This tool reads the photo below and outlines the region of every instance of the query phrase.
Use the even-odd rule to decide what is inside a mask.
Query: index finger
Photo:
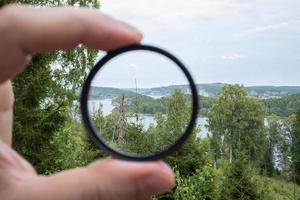
[[[90,48],[104,50],[110,50],[122,46],[134,43],[139,43],[141,39],[141,34],[134,28],[126,24],[99,13],[98,11],[90,9],[76,8],[37,8],[25,6],[19,6],[13,5],[5,7],[0,10],[0,36],[1,40],[0,49],[0,83],[14,76],[23,69],[28,55],[36,53],[41,53],[49,51],[71,49],[81,43]]]

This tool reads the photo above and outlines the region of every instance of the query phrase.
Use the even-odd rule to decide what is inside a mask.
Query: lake
[[[105,116],[109,115],[114,108],[114,107],[112,104],[112,99],[104,99],[102,100],[91,100],[88,102],[88,106],[89,112],[93,113],[100,109],[101,108],[104,115]],[[207,118],[205,117],[198,117],[197,119],[197,123],[199,126],[200,124],[201,130],[198,134],[199,137],[202,138],[206,137],[208,132],[207,128],[204,126],[207,125]],[[146,130],[150,125],[151,124],[155,123],[153,115],[149,115],[145,114],[140,119],[141,122],[144,126]],[[129,117],[128,120],[132,122],[134,122],[136,119],[133,117]]]

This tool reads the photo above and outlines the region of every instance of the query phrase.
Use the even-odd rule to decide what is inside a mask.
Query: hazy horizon
[[[195,83],[196,85],[207,84],[237,84],[242,85],[246,87],[300,87],[300,85],[247,85],[240,83],[226,83],[216,82],[212,82],[210,83]],[[110,86],[92,85],[92,87],[108,88],[125,89],[133,89],[136,87],[116,87]],[[138,87],[138,89],[147,89],[163,87],[175,86],[188,85],[186,84],[178,84],[174,85],[163,85],[156,87]]]

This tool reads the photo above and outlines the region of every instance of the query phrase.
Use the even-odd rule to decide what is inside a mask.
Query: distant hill
[[[261,99],[278,98],[289,95],[300,93],[300,86],[250,86],[245,88],[248,91],[249,95],[257,97]],[[141,94],[151,96],[167,96],[171,95],[174,89],[179,88],[186,93],[190,93],[190,90],[188,85],[171,85],[173,86],[169,86],[150,88],[142,88],[138,89],[138,93]],[[197,84],[198,93],[202,96],[211,97],[217,96],[221,89],[227,84],[223,83],[210,83],[208,84]],[[137,90],[134,88],[126,88],[122,90],[125,90],[134,92]]]
[[[257,97],[260,99],[278,98],[294,94],[300,93],[300,86],[247,86],[246,89],[249,95]],[[188,85],[171,85],[173,86],[168,86],[149,88],[137,88],[137,92],[142,95],[153,96],[170,96],[175,89],[181,89],[185,93],[189,94],[190,90]],[[132,95],[136,92],[136,88],[121,88],[99,87],[92,87],[91,91],[91,95],[100,98],[113,98],[120,95],[120,94],[124,93],[128,95]],[[216,97],[221,90],[226,84],[224,83],[210,83],[208,84],[197,84],[198,93],[202,96],[209,97]]]
[[[249,95],[258,97],[258,98],[262,99],[277,98],[294,94],[300,93],[300,86],[252,86],[250,87],[246,87],[247,91],[248,91]]]
[[[92,99],[112,99],[117,97],[121,95],[122,94],[130,95],[134,95],[136,94],[130,91],[120,89],[116,88],[106,87],[96,87],[92,86],[90,90],[89,98]]]
[[[169,96],[173,94],[174,89],[180,89],[185,93],[190,93],[190,89],[189,89],[188,85],[173,85],[171,86],[167,86],[151,88],[138,88],[137,91],[140,95],[141,94],[149,96]],[[123,89],[129,91],[133,92],[136,92],[136,89],[134,88],[125,88]]]
[[[135,98],[137,95],[139,98],[148,99],[152,99],[152,98],[141,94],[137,94],[134,92],[133,92],[126,90],[116,88],[106,87],[96,87],[92,86],[90,90],[89,98],[91,99],[95,99],[99,100],[104,99],[112,99],[120,97],[120,95],[124,94],[126,98],[130,98],[128,99]]]

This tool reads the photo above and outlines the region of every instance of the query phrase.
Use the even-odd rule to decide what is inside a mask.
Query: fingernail
[[[156,173],[143,178],[140,183],[140,188],[142,193],[143,192],[147,196],[151,196],[164,193],[170,191],[175,185],[175,180],[174,175],[172,171],[168,165],[163,162],[159,161],[158,163],[160,170]]]
[[[168,184],[164,183],[167,181],[162,178],[162,177],[155,175],[152,176],[144,177],[140,185],[140,192],[146,196],[151,196],[161,194],[169,191],[171,188]]]
[[[127,23],[122,21],[118,21],[118,23],[120,23],[125,31],[131,34],[133,33],[133,34],[137,35],[137,36],[139,39],[140,40],[142,39],[143,35],[137,28]]]
[[[107,21],[111,21],[111,24],[115,24],[116,25],[112,27],[115,27],[119,29],[122,28],[124,31],[133,34],[131,33],[137,34],[140,39],[141,39],[143,35],[142,34],[137,28],[125,22],[115,18],[111,16],[106,15],[102,13],[100,14],[107,19],[109,20]]]
[[[164,171],[169,173],[173,171],[172,170],[169,166],[169,164],[168,166],[165,162],[161,161],[157,161],[158,164],[163,171],[164,169]]]
[[[122,25],[127,29],[131,31],[136,32],[141,34],[139,30],[135,27],[125,22],[121,21],[118,20],[118,22]]]

